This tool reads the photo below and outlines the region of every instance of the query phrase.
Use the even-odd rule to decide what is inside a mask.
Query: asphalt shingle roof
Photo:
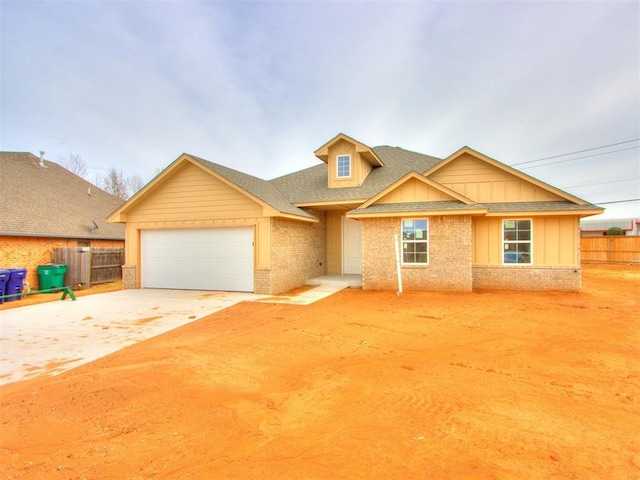
[[[44,167],[40,165],[40,158],[28,152],[0,152],[0,235],[48,236],[57,237],[105,239],[124,239],[125,225],[107,223],[106,218],[123,203],[122,199],[111,195],[55,163],[45,160]],[[96,233],[92,233],[92,219],[98,226]]]
[[[279,211],[283,213],[310,218],[315,218],[315,216],[298,207],[293,206],[286,196],[270,182],[238,171],[200,158],[192,155],[188,156],[220,175],[226,178],[235,184]]]
[[[543,202],[515,202],[493,203],[478,204],[487,208],[489,212],[515,212],[538,211],[560,211],[573,210],[577,211],[584,210],[591,210],[598,207],[592,204],[580,205],[567,201],[547,201]]]
[[[328,188],[327,178],[328,172],[328,164],[323,164],[271,180],[270,183],[283,193],[292,204],[309,204],[319,202],[344,201],[351,201],[370,198],[412,171],[422,173],[441,161],[441,159],[395,147],[385,146],[372,147],[372,149],[385,165],[373,169],[360,187],[346,188]]]

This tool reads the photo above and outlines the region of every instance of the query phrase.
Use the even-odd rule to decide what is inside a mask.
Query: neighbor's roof
[[[124,240],[124,225],[107,223],[106,219],[109,214],[123,203],[122,199],[111,195],[55,163],[45,160],[42,167],[38,157],[28,152],[0,152],[0,191],[2,196],[0,210],[0,235],[79,238]],[[93,220],[99,228],[94,229]]]
[[[277,178],[269,181],[286,195],[290,202],[297,205],[310,205],[316,203],[345,201],[345,203],[364,201],[375,195],[411,171],[421,173],[438,163],[440,159],[430,156],[406,150],[398,147],[380,146],[371,148],[385,166],[372,169],[361,186],[348,188],[328,188],[327,181],[328,168],[327,164],[323,164]]]
[[[613,227],[617,227],[627,231],[634,231],[634,227],[640,224],[640,218],[636,219],[637,218],[629,218],[607,219],[597,219],[581,220],[580,224],[582,231],[600,231],[604,232]]]

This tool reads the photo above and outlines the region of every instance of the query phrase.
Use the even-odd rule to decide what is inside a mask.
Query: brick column
[[[122,283],[123,289],[133,289],[137,288],[136,281],[136,265],[122,265]]]

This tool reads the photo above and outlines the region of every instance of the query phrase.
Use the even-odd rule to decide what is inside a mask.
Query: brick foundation
[[[137,284],[136,277],[136,265],[122,265],[122,289],[131,289],[140,288]]]
[[[533,291],[565,291],[576,292],[581,290],[582,284],[582,273],[580,267],[534,266],[473,266],[473,289],[487,289]]]

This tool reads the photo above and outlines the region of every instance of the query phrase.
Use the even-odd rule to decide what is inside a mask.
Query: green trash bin
[[[61,264],[48,264],[46,265],[41,265],[37,267],[40,283],[40,290],[54,289],[49,293],[56,293],[58,288],[64,287],[64,277],[67,270],[67,265]]]

